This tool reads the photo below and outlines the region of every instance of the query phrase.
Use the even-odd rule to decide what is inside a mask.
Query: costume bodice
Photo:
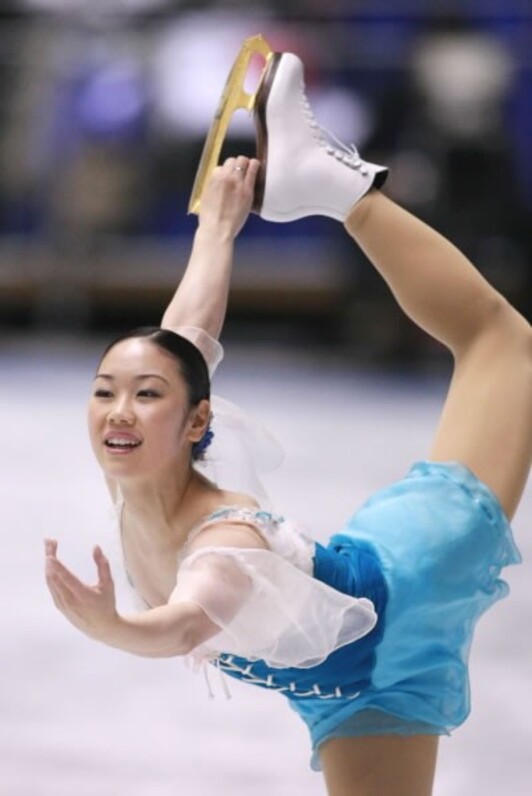
[[[302,571],[310,575],[313,569],[314,542],[299,531],[295,525],[281,515],[258,508],[235,506],[222,506],[198,522],[188,534],[187,541],[179,556],[180,563],[186,556],[191,544],[201,532],[212,526],[226,522],[251,526],[256,530],[267,545],[269,550],[278,555]]]
[[[243,681],[282,693],[291,700],[307,699],[351,701],[358,698],[372,688],[372,674],[375,664],[376,648],[383,635],[385,624],[385,611],[388,597],[386,584],[380,563],[371,546],[363,542],[359,544],[340,545],[331,543],[327,547],[316,542],[313,560],[313,577],[343,593],[370,599],[375,608],[378,619],[373,628],[366,634],[330,652],[326,659],[311,668],[288,667],[283,669],[274,669],[264,660],[255,661],[228,654],[220,654],[214,663],[225,673]]]
[[[362,594],[356,595],[347,580],[344,589],[329,585],[326,578],[320,579],[319,574],[325,570],[315,564],[323,558],[322,548],[299,532],[294,524],[279,515],[262,510],[235,506],[223,506],[200,521],[190,532],[188,542],[178,556],[176,585],[169,598],[169,602],[193,602],[200,606],[213,622],[220,628],[220,632],[194,651],[194,658],[223,662],[223,654],[232,655],[249,663],[259,661],[276,670],[293,667],[308,669],[322,663],[334,651],[368,634],[378,621],[372,602]],[[268,549],[218,546],[211,545],[190,550],[191,542],[205,530],[219,525],[221,531],[226,523],[252,526],[266,542]]]
[[[386,589],[379,562],[369,546],[325,547],[302,536],[294,525],[278,515],[260,510],[225,506],[200,522],[191,535],[192,539],[204,529],[218,522],[241,522],[254,527],[267,542],[270,550],[207,548],[183,557],[182,568],[178,575],[178,585],[171,599],[192,599],[200,604],[212,620],[223,629],[220,633],[196,651],[197,657],[207,659],[227,674],[255,685],[284,693],[289,698],[354,699],[370,686],[375,657],[375,647],[381,637],[383,625],[374,609],[384,612],[386,601]],[[222,589],[218,589],[212,603],[205,593],[202,599],[190,592],[187,581],[188,561],[201,565],[201,558],[224,556],[229,562],[229,578],[223,578],[224,583],[237,581],[239,573],[245,572],[253,586],[233,617],[224,618]],[[199,577],[204,579],[205,572],[200,569]]]

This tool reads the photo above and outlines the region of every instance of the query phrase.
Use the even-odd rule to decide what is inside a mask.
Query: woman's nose
[[[134,421],[134,415],[126,400],[118,401],[111,407],[108,415],[108,419],[111,424],[122,425],[131,425]]]

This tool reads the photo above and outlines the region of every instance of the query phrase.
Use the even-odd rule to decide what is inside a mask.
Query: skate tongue
[[[339,155],[348,156],[350,164],[356,168],[362,165],[363,162],[354,143],[352,143],[348,146],[341,141],[332,131],[318,123],[313,113],[307,96],[303,94],[302,101],[303,111],[311,128],[315,131],[315,137],[321,145],[325,147],[329,155]],[[330,141],[334,142],[335,146],[332,146],[327,140],[327,136]]]
[[[321,125],[318,125],[319,129],[329,137],[335,144],[337,149],[343,150],[344,153],[350,156],[350,158],[354,161],[354,165],[358,165],[362,163],[359,153],[354,143],[352,143],[348,146],[341,141],[334,133],[327,128]],[[324,138],[324,143],[327,143]]]

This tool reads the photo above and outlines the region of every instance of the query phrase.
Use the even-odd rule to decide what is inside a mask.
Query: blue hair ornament
[[[214,432],[212,431],[210,422],[204,434],[201,439],[193,444],[192,449],[192,460],[203,460],[205,452],[210,445],[214,436]]]

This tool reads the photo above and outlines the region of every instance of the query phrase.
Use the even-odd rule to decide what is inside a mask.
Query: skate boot
[[[386,179],[388,169],[361,160],[354,145],[347,147],[318,125],[311,111],[305,92],[302,61],[291,53],[275,53],[263,37],[258,35],[244,41],[227,79],[215,117],[205,143],[189,203],[189,212],[198,214],[204,188],[218,160],[232,114],[240,108],[253,112],[257,134],[256,156],[261,162],[252,209],[267,221],[287,222],[311,215],[323,215],[344,221],[353,205],[373,187],[380,187]],[[253,95],[243,89],[249,63],[254,55],[263,56],[265,63],[258,89]]]
[[[344,221],[352,207],[373,187],[381,187],[387,176],[387,168],[361,160],[354,145],[347,147],[317,124],[306,97],[302,61],[291,53],[275,53],[268,62],[254,104],[254,113],[257,132],[257,156],[262,165],[258,177],[253,209],[264,219],[277,222],[286,222],[313,215],[321,215]]]

